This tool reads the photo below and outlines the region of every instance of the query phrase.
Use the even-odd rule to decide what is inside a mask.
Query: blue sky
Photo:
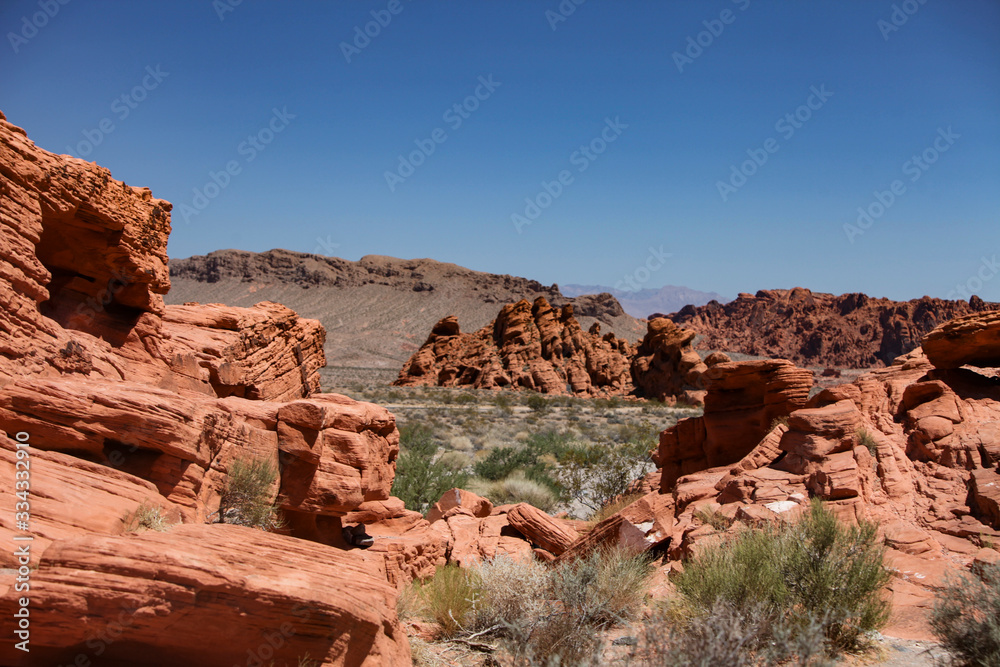
[[[41,147],[98,162],[120,179],[174,203],[170,256],[183,257],[228,247],[259,251],[277,247],[357,259],[366,254],[424,257],[551,282],[614,285],[627,277],[643,288],[677,283],[734,297],[737,292],[798,286],[835,293],[857,291],[899,299],[978,295],[1000,302],[1000,186],[1000,2],[931,0],[630,2],[623,0],[474,2],[414,0],[330,2],[195,1],[5,0],[0,6],[0,109]]]

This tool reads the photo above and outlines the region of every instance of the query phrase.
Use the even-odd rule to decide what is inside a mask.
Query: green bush
[[[507,478],[516,471],[522,471],[524,476],[552,489],[557,495],[561,494],[562,489],[552,476],[553,463],[571,449],[572,436],[567,433],[548,430],[532,434],[520,447],[498,447],[490,450],[486,458],[475,464],[474,473],[485,480],[496,481]]]
[[[1000,565],[985,565],[980,568],[979,578],[964,576],[952,581],[937,594],[930,620],[931,627],[945,649],[954,656],[955,663],[964,666],[983,665],[1000,666]]]
[[[396,474],[394,478],[391,493],[402,500],[407,508],[423,513],[429,505],[435,502],[450,488],[463,488],[470,477],[464,469],[455,469],[450,457],[443,460],[437,453],[438,448],[430,428],[421,424],[404,426],[400,428],[400,442],[401,452],[396,465]]]
[[[721,601],[730,604],[739,615],[763,616],[766,625],[789,628],[794,635],[796,619],[804,619],[803,623],[821,622],[828,650],[833,654],[859,645],[864,633],[882,628],[888,620],[891,605],[882,592],[890,576],[883,564],[884,547],[877,539],[877,528],[867,522],[856,526],[844,526],[819,500],[815,500],[798,523],[743,531],[731,540],[706,547],[675,580],[678,590],[694,608],[705,614]]]
[[[532,393],[525,399],[525,404],[534,411],[542,413],[547,412],[550,406],[550,401],[542,395],[537,393]]]
[[[646,474],[652,467],[648,454],[648,445],[627,442],[615,445],[582,444],[566,450],[558,460],[559,465],[553,475],[566,497],[576,500],[595,511],[607,505],[619,496],[625,493],[634,480]]]
[[[229,467],[227,482],[221,497],[219,513],[222,522],[258,528],[268,531],[281,527],[281,523],[275,503],[271,495],[271,489],[278,476],[278,469],[273,463],[261,458],[240,458],[233,461]]]

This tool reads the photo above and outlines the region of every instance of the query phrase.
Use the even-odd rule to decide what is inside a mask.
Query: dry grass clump
[[[523,472],[518,471],[503,479],[496,481],[488,481],[478,478],[473,478],[467,485],[468,490],[487,498],[496,505],[508,504],[527,503],[546,512],[551,512],[558,506],[559,500],[551,488],[531,479],[527,478]]]
[[[143,530],[165,531],[170,527],[162,513],[162,508],[157,505],[144,501],[133,511],[125,514],[122,518],[124,533],[131,533]]]
[[[460,568],[452,563],[438,569],[433,578],[425,582],[415,582],[409,591],[399,597],[404,607],[400,614],[425,616],[440,624],[443,637],[453,637],[471,625],[474,605],[479,595],[478,573],[473,570]]]

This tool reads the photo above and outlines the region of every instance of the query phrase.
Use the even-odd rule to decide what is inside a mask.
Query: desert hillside
[[[563,296],[556,285],[545,286],[536,281],[508,275],[489,274],[429,259],[407,260],[369,254],[358,261],[280,250],[257,253],[225,249],[203,256],[170,260],[171,289],[165,300],[169,304],[218,302],[233,306],[251,306],[264,300],[283,303],[304,317],[318,319],[327,330],[326,352],[330,382],[337,385],[337,368],[384,369],[391,372],[385,380],[390,382],[409,357],[420,348],[436,321],[455,314],[467,330],[475,330],[491,321],[502,304],[542,296],[556,307],[572,303],[577,319],[585,329],[598,321],[602,330],[633,341],[645,334],[645,327],[628,315],[610,295],[587,296],[571,299]]]

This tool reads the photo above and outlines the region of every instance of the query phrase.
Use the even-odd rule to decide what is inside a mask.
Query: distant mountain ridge
[[[680,310],[688,305],[701,306],[713,301],[724,303],[729,300],[715,292],[705,292],[682,286],[667,285],[658,289],[622,290],[604,286],[591,285],[567,284],[558,286],[564,295],[573,297],[591,294],[609,293],[616,298],[626,313],[634,317],[646,319],[653,313],[672,313]]]
[[[806,288],[759,290],[756,294],[743,293],[727,304],[711,303],[701,306],[688,306],[667,316],[679,326],[697,331],[701,336],[695,344],[695,348],[722,350],[790,360],[802,366],[822,366],[852,368],[866,368],[890,365],[895,358],[918,347],[922,338],[938,325],[960,316],[1000,308],[1000,304],[985,302],[975,295],[968,301],[951,301],[928,297],[906,301],[896,301],[854,293],[839,295],[812,292]]]
[[[555,285],[547,286],[531,279],[486,273],[430,259],[402,259],[373,254],[356,261],[277,249],[259,253],[239,250],[220,250],[201,256],[170,260],[171,290],[165,298],[167,303],[216,302],[245,307],[264,300],[277,301],[295,310],[302,316],[321,320],[327,331],[326,355],[330,367],[398,369],[424,342],[428,332],[439,320],[450,315],[456,315],[472,331],[493,320],[500,304],[542,296],[555,307],[572,302],[578,321],[586,328],[597,321],[604,330],[633,341],[642,337],[646,328],[626,313],[615,299],[608,294],[568,298]]]

